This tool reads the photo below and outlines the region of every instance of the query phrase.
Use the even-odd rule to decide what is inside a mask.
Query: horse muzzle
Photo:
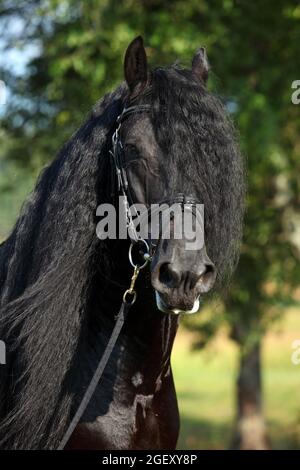
[[[200,308],[200,296],[195,300],[192,306],[193,307],[189,309],[190,305],[182,305],[179,307],[174,307],[166,303],[160,293],[156,291],[155,293],[156,297],[156,301],[157,307],[161,312],[165,313],[178,315],[181,314],[192,314],[198,312]]]
[[[207,255],[205,247],[200,250],[192,252],[180,249],[180,242],[168,240],[166,244],[170,245],[164,249],[158,248],[152,261],[151,266],[151,279],[152,285],[156,292],[156,301],[158,309],[166,313],[184,313],[188,314],[195,313],[199,310],[201,296],[211,290],[215,282],[216,276],[216,270],[214,265]]]

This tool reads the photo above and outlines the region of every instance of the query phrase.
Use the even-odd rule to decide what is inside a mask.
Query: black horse
[[[114,169],[109,154],[112,136],[117,126],[117,119],[125,106],[148,104],[149,111],[130,114],[123,122],[120,130],[124,151],[124,162],[132,198],[136,202],[152,203],[167,197],[171,199],[179,193],[192,196],[205,206],[205,246],[198,250],[186,251],[181,240],[160,240],[149,268],[144,270],[137,281],[138,298],[131,310],[104,374],[88,407],[66,447],[76,449],[175,449],[179,427],[178,409],[170,361],[170,357],[179,317],[173,313],[191,311],[200,296],[214,287],[223,285],[236,264],[241,234],[244,188],[242,163],[233,126],[221,102],[207,90],[208,64],[204,48],[200,48],[193,58],[191,70],[174,65],[149,71],[142,39],[138,37],[128,47],[125,58],[125,83],[97,103],[85,123],[62,149],[56,158],[43,172],[8,239],[0,247],[0,338],[7,343],[7,365],[0,367],[1,447],[11,449],[55,449],[60,442],[91,378],[110,336],[123,294],[129,283],[132,269],[128,262],[129,240],[100,240],[96,235],[96,207],[103,202],[116,203],[116,190],[112,191]]]

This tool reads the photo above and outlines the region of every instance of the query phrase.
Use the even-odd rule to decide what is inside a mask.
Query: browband
[[[152,107],[148,104],[142,104],[140,105],[136,105],[125,108],[127,107],[125,107],[122,112],[118,117],[117,119],[117,123],[119,124],[129,115],[133,113],[140,112],[149,112],[151,108]]]

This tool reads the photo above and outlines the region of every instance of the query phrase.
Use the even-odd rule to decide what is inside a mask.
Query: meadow
[[[191,347],[194,341],[193,333],[188,332],[181,327],[176,340],[172,360],[181,418],[181,430],[178,445],[178,449],[225,449],[230,447],[233,429],[235,404],[235,384],[238,356],[236,344],[229,340],[225,330],[221,331],[204,350],[193,351]],[[291,360],[292,348],[292,342],[296,339],[300,339],[300,310],[294,308],[288,310],[282,320],[274,325],[269,331],[263,342],[262,360],[265,416],[267,421],[268,433],[273,449],[300,449],[300,365],[294,365]]]

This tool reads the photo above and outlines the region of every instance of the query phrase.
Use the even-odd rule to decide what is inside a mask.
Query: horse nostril
[[[213,286],[215,281],[216,275],[216,270],[214,265],[212,264],[206,264],[204,270],[199,279],[201,288],[201,292],[208,292]]]
[[[160,283],[165,285],[170,288],[174,288],[179,286],[180,282],[180,274],[172,268],[170,263],[164,263],[160,266],[159,273],[159,281]]]
[[[211,275],[215,273],[215,269],[214,265],[210,264],[206,264],[205,266],[205,270],[204,275]]]
[[[181,266],[170,262],[165,261],[156,266],[152,273],[152,285],[158,292],[167,296],[172,296],[178,300],[178,296],[193,297],[209,291],[214,285],[216,274],[215,266],[211,262],[201,263],[198,267],[198,271],[191,271],[187,269],[181,270]]]

